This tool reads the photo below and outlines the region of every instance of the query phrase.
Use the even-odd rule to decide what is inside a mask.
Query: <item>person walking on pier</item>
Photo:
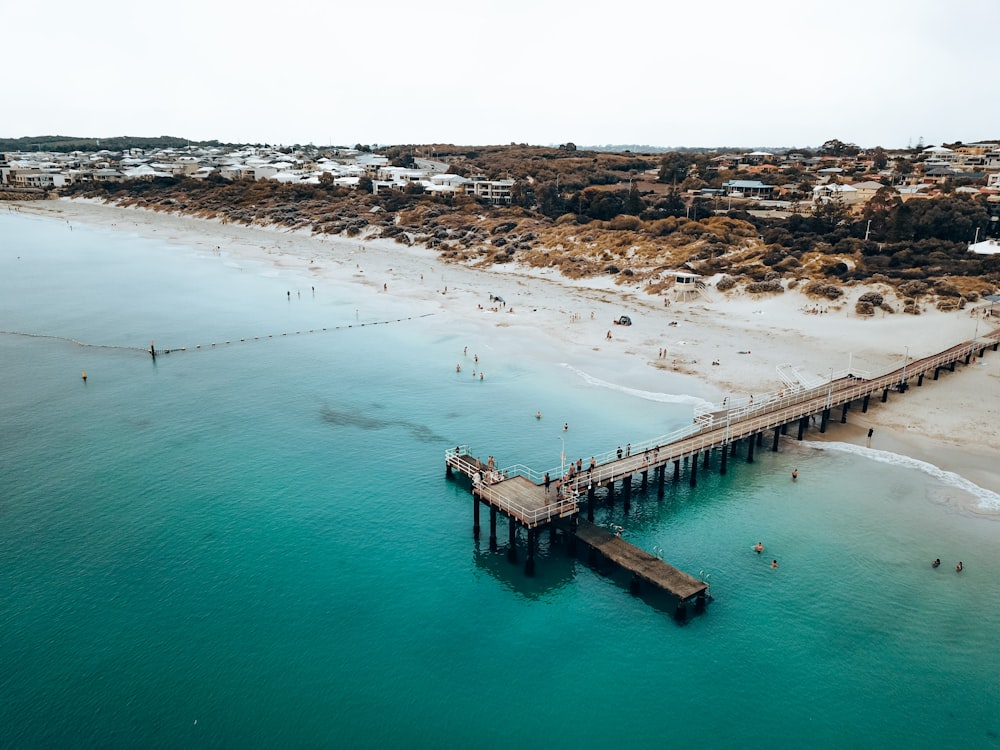
[[[550,475],[547,471],[544,476],[544,483],[545,493],[549,495],[550,487]]]

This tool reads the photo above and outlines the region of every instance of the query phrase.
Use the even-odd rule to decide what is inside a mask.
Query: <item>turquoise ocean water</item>
[[[623,524],[628,539],[692,573],[710,575],[713,598],[706,613],[678,626],[663,601],[630,595],[623,579],[595,571],[543,537],[535,578],[506,560],[504,524],[497,554],[471,538],[472,503],[465,488],[444,478],[444,450],[461,442],[505,465],[521,461],[542,470],[558,465],[562,421],[569,455],[584,457],[685,425],[690,409],[669,396],[620,388],[606,372],[597,384],[575,369],[526,356],[513,361],[491,359],[489,343],[440,325],[430,308],[407,307],[358,286],[327,286],[294,273],[128,234],[4,212],[0,217],[0,329],[55,337],[0,334],[0,748],[410,747],[737,747],[1000,747],[1000,522],[961,511],[951,487],[909,465],[783,442],[780,453],[760,450],[753,465],[734,460],[726,477],[700,470],[698,488],[668,483],[665,498],[637,496],[630,515],[602,503],[596,520]],[[465,345],[480,354],[487,381],[453,373]],[[158,347],[192,347],[153,360],[140,351],[154,338]],[[768,548],[762,558],[749,549],[760,538]]]

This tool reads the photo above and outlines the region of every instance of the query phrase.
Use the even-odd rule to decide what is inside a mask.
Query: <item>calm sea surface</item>
[[[602,503],[596,520],[625,525],[625,538],[710,581],[714,602],[682,627],[671,620],[669,603],[629,595],[625,580],[593,570],[544,537],[534,579],[506,560],[504,524],[497,554],[471,538],[472,506],[466,489],[445,479],[444,450],[461,442],[505,465],[521,462],[542,470],[558,465],[563,421],[567,454],[583,457],[670,431],[689,421],[689,407],[673,402],[670,384],[638,395],[602,372],[599,383],[557,363],[492,356],[490,343],[446,327],[430,306],[404,305],[362,286],[338,285],[194,249],[5,211],[0,216],[0,330],[0,342],[0,748],[380,747],[687,747],[986,748],[1000,746],[1000,522],[959,511],[951,488],[913,468],[784,441],[780,452],[758,451],[754,464],[732,461],[728,475],[700,471],[698,488],[668,484],[664,500],[638,495],[629,516]],[[158,348],[189,347],[153,360],[141,351],[154,338]],[[474,350],[488,378],[470,377]]]

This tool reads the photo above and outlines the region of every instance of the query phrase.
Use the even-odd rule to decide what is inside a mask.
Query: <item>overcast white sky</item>
[[[55,0],[44,5],[5,3],[3,48],[6,65],[0,135],[10,137],[56,134],[88,137],[165,135],[236,142],[341,144],[372,143],[538,144],[700,146],[814,146],[834,137],[863,146],[902,146],[1000,138],[999,56],[1000,0],[737,0],[584,2],[463,0],[334,0],[178,0],[169,4],[129,0]]]

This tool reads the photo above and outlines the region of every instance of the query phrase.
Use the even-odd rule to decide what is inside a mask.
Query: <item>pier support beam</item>
[[[607,485],[608,489],[608,500],[611,505],[615,504],[614,503],[615,495],[615,483],[613,478]]]
[[[587,517],[588,521],[593,522],[594,520],[594,510],[596,495],[595,484],[590,484],[588,488],[588,500]]]
[[[698,454],[696,451],[692,456],[690,464],[690,470],[689,483],[691,487],[695,487],[697,484],[698,458]]]
[[[721,456],[720,471],[720,475],[725,475],[727,471],[728,444],[724,443],[721,447]]]
[[[737,453],[737,446],[738,440],[733,440],[730,445],[730,456],[735,457]]]
[[[657,478],[657,498],[662,499],[664,495],[665,471],[665,465],[661,465],[658,469]]]
[[[491,506],[490,509],[490,525],[489,548],[491,552],[496,552],[498,547],[497,542],[496,524],[497,518],[497,512],[496,508]]]
[[[634,572],[629,586],[631,595],[637,595],[640,593],[641,585],[641,580],[638,574]]]
[[[884,388],[883,391],[882,395],[881,400],[882,403],[886,403],[888,398],[889,390],[888,388]]]
[[[631,505],[631,493],[632,475],[630,474],[624,477],[622,481],[623,488],[624,508],[625,513],[629,512]]]
[[[474,517],[473,534],[475,541],[480,538],[480,499],[474,495],[473,497],[474,501]]]
[[[934,375],[932,380],[937,381],[938,380],[941,367],[935,367]]]
[[[679,481],[680,475],[680,459],[673,461],[673,481],[675,482]]]
[[[850,404],[850,402],[845,402],[842,407],[841,422],[843,424],[847,422],[847,416]]]
[[[971,360],[972,352],[970,351],[966,356],[964,362],[964,364],[969,365]]]
[[[780,428],[782,436],[783,435],[787,435],[788,431],[788,423],[783,423]]]
[[[827,425],[829,421],[830,413],[830,409],[824,409],[821,415],[821,419],[820,434],[825,433]]]
[[[772,452],[777,452],[778,450],[779,442],[781,434],[781,427],[774,429],[773,439],[772,444]]]
[[[808,426],[809,420],[809,416],[805,416],[799,419],[798,435],[797,439],[801,442],[804,438],[804,434],[805,430]]]
[[[870,394],[866,394],[863,398],[862,409],[862,413],[867,413],[868,408],[870,399]]]
[[[756,443],[759,448],[763,445],[763,433],[762,431],[756,434]]]
[[[451,478],[453,475],[452,469],[450,464],[446,462],[446,477]]]
[[[509,545],[507,553],[509,562],[517,562],[516,537],[516,522],[512,517],[508,516]]]
[[[697,596],[695,600],[695,613],[699,614],[704,612],[706,607],[706,596],[704,592],[700,592]]]
[[[648,469],[641,472],[641,489],[644,490],[648,487]]]
[[[747,463],[753,463],[754,459],[754,454],[755,438],[752,434],[748,440],[748,444]]]
[[[535,529],[527,528],[527,553],[525,567],[525,574],[529,576],[533,576],[535,572],[535,568],[534,549],[537,537],[537,532]]]
[[[917,385],[918,387],[922,386],[923,381],[925,373],[920,373],[918,376]]]
[[[950,364],[950,370],[951,372],[955,372],[956,362],[958,361],[952,361]]]
[[[686,604],[683,600],[679,600],[676,606],[674,616],[675,620],[679,623],[684,623],[687,619],[687,611]]]

